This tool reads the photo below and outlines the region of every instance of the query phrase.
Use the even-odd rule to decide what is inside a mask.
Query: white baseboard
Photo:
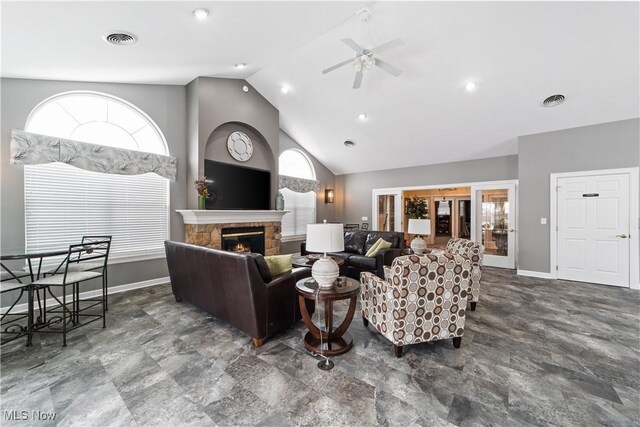
[[[110,295],[137,289],[153,286],[169,283],[171,279],[168,277],[163,277],[139,282],[120,285],[108,288],[108,295]],[[89,298],[94,298],[100,296],[102,293],[102,289],[98,289],[80,293],[80,299]],[[27,312],[28,308],[28,303],[23,303],[15,306],[11,311],[11,313],[20,313]],[[47,307],[57,305],[57,300],[50,298],[46,300]],[[1,308],[2,312],[9,307],[7,306]],[[37,302],[33,303],[37,305]]]
[[[523,276],[540,278],[547,279],[552,279],[552,277],[551,273],[524,270],[518,269],[517,271],[517,275]]]

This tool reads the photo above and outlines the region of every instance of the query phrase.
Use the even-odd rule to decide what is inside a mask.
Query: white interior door
[[[400,189],[373,190],[371,229],[378,231],[396,231],[401,232],[403,229],[401,204],[402,206],[402,193]]]
[[[476,206],[472,209],[472,233],[474,240],[482,243],[485,247],[483,265],[514,269],[515,265],[516,241],[516,199],[515,183],[503,183],[501,184],[472,185],[472,205]]]
[[[630,174],[609,174],[558,178],[557,197],[557,278],[562,279],[598,283],[628,287],[630,282]]]

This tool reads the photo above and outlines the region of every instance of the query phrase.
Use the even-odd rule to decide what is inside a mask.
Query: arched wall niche
[[[275,170],[275,157],[269,145],[263,135],[258,131],[246,123],[238,122],[227,122],[214,129],[209,136],[205,147],[204,158],[210,160],[271,171],[272,175]],[[227,147],[227,140],[230,134],[236,131],[244,132],[252,140],[254,149],[253,156],[247,161],[243,162],[235,160],[229,153]]]

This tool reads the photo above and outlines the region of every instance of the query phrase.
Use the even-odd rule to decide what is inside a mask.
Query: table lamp
[[[321,224],[307,224],[306,246],[309,251],[325,253],[324,255],[315,262],[312,267],[312,275],[321,290],[331,289],[335,281],[339,275],[339,267],[333,259],[327,256],[327,252],[339,252],[344,250],[344,237],[343,224],[330,224],[325,221]]]
[[[412,250],[415,254],[422,254],[426,252],[427,246],[426,241],[420,237],[423,236],[427,236],[431,234],[431,225],[430,220],[426,219],[409,219],[408,228],[408,234],[414,234],[415,238],[411,241],[410,246]]]

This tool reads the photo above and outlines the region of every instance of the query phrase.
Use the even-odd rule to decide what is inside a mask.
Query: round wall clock
[[[227,147],[230,154],[233,158],[239,161],[248,161],[252,157],[253,153],[253,144],[250,138],[246,134],[242,132],[237,131],[230,134],[227,141]]]

